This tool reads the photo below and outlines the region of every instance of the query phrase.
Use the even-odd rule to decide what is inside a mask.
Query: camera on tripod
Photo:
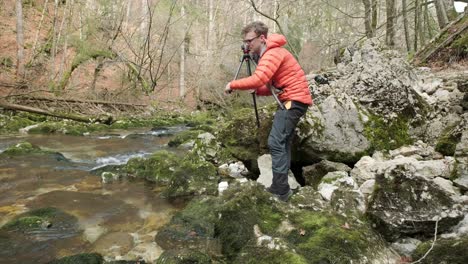
[[[244,54],[248,54],[250,51],[249,46],[248,48],[248,44],[244,43],[241,45],[241,48]]]

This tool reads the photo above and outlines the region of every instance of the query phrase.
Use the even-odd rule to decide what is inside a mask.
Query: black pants
[[[288,175],[291,159],[291,144],[296,126],[299,120],[306,112],[308,108],[308,105],[295,101],[292,101],[291,109],[278,109],[275,114],[271,131],[270,132],[268,140],[268,144],[272,159],[272,167],[273,177],[272,184],[270,188],[273,193],[282,195],[289,192]]]

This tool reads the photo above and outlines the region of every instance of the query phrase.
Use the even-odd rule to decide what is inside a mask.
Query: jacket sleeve
[[[267,84],[272,78],[278,69],[282,62],[283,58],[279,48],[272,48],[274,49],[267,50],[260,59],[259,63],[253,75],[248,77],[232,81],[230,84],[230,88],[233,89],[245,90],[254,89],[258,89]]]
[[[267,85],[264,85],[256,89],[255,93],[257,94],[255,95],[262,96],[267,96],[272,95],[270,88],[268,87],[268,83]]]

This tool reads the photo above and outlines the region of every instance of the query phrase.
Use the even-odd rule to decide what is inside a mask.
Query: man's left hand
[[[225,88],[224,92],[226,95],[231,93],[232,91],[232,89],[230,87],[230,83],[228,83]]]

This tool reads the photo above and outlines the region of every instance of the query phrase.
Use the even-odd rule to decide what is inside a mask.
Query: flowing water
[[[21,141],[27,141],[44,149],[60,152],[67,160],[60,159],[52,155],[27,155],[0,159],[0,227],[20,214],[35,209],[53,207],[64,213],[62,217],[57,217],[56,223],[41,229],[25,232],[0,232],[0,263],[45,263],[55,258],[86,252],[97,252],[109,259],[143,259],[149,262],[157,258],[162,250],[154,241],[154,236],[161,227],[168,222],[174,213],[184,206],[183,202],[170,202],[161,198],[155,188],[143,181],[124,179],[106,184],[102,182],[101,177],[90,173],[94,169],[108,165],[124,164],[132,157],[143,157],[161,149],[166,149],[171,135],[185,129],[180,126],[156,131],[143,130],[123,131],[115,131],[111,133],[90,135],[81,137],[62,135],[33,135],[4,137],[0,138],[0,152]]]

